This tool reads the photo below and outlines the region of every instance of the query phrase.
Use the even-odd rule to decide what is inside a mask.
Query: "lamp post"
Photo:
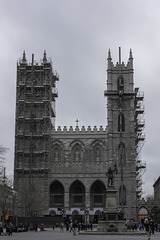
[[[66,212],[64,209],[61,209],[61,214],[63,218],[63,222],[65,222]]]
[[[85,223],[89,223],[89,210],[87,208],[85,211]]]

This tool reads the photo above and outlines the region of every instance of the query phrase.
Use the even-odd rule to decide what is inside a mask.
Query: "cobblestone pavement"
[[[81,240],[138,240],[138,239],[142,240],[146,240],[148,239],[146,235],[141,236],[137,236],[117,235],[79,235],[73,236],[73,233],[70,233],[64,230],[62,233],[59,229],[51,230],[53,229],[47,229],[47,231],[40,232],[36,232],[30,231],[32,232],[13,233],[13,235],[11,236],[0,236],[0,240],[4,238],[5,240],[9,239],[16,240],[22,239],[20,240],[62,240],[60,239],[67,240],[71,240],[76,238],[78,240],[78,239]],[[160,233],[158,232],[159,233],[156,232],[155,234],[151,236],[151,240],[159,240],[160,238]]]

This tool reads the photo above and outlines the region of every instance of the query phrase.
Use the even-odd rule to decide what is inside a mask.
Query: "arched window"
[[[90,192],[91,196],[90,197],[91,201],[91,205],[92,209],[94,207],[105,207],[106,195],[106,189],[104,184],[100,181],[97,181],[92,185],[91,190],[91,194]]]
[[[126,164],[126,153],[125,146],[123,142],[121,142],[118,147],[118,165],[121,166]]]
[[[102,195],[102,189],[98,186],[97,186],[94,191],[94,203],[97,204],[102,204],[103,200]]]
[[[83,202],[83,191],[81,186],[77,186],[75,189],[74,194],[73,192],[74,199],[74,203],[77,204],[82,204]]]
[[[70,207],[84,207],[85,205],[85,188],[83,184],[79,181],[75,181],[71,186],[69,191],[70,199]]]
[[[118,116],[118,132],[125,132],[125,118],[123,114],[121,112]]]
[[[124,185],[122,186],[120,186],[119,191],[119,205],[121,206],[125,206],[126,204],[126,189]]]
[[[52,207],[63,206],[64,204],[64,190],[63,185],[58,181],[53,182],[50,186],[50,207]]]

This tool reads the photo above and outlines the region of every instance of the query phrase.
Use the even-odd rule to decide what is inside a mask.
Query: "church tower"
[[[105,95],[107,98],[107,105],[108,127],[108,156],[109,166],[113,168],[116,164],[118,171],[118,173],[115,178],[115,186],[118,194],[117,198],[119,207],[124,213],[126,218],[129,211],[131,216],[136,219],[137,195],[137,156],[138,154],[136,149],[139,141],[137,141],[137,134],[135,126],[138,121],[137,119],[138,115],[136,115],[137,105],[139,106],[139,100],[144,100],[142,99],[137,100],[137,95],[138,89],[134,89],[133,71],[133,62],[132,51],[130,50],[128,62],[126,65],[121,60],[121,48],[119,48],[119,62],[115,65],[113,64],[110,51],[109,49],[108,58],[107,81],[107,90],[105,91]],[[140,113],[143,114],[143,111]]]
[[[15,138],[15,150],[14,173],[14,181],[15,189],[18,193],[18,210],[22,216],[27,216],[31,212],[45,209],[48,204],[48,185],[50,170],[50,156],[51,132],[55,117],[55,99],[58,95],[56,89],[56,81],[58,81],[58,75],[53,71],[51,59],[47,59],[45,51],[41,61],[34,61],[34,54],[32,54],[32,60],[27,62],[25,51],[22,58],[17,63],[17,83],[16,106],[16,115]],[[43,202],[43,206],[41,206],[41,202]],[[33,209],[30,209],[31,204]]]

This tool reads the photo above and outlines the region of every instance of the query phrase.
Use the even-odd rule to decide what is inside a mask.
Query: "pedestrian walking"
[[[40,226],[40,231],[44,231],[44,224],[42,222]]]
[[[76,229],[77,227],[76,220],[73,224],[73,235],[76,236]]]
[[[12,223],[9,223],[8,228],[8,235],[11,236],[12,236],[13,228],[13,227]]]
[[[150,240],[151,236],[151,232],[149,219],[146,218],[144,221],[144,224],[146,232],[148,239],[149,240]]]
[[[33,226],[34,231],[37,232],[37,224],[36,222]]]
[[[64,230],[64,224],[65,223],[61,222],[60,227],[60,231],[63,232]]]
[[[70,228],[69,232],[73,231],[73,225],[72,220],[70,224]]]
[[[91,226],[91,232],[93,230],[93,226],[91,222],[90,228]]]
[[[150,229],[152,233],[153,235],[155,230],[155,225],[153,219],[151,219],[150,222]]]
[[[70,223],[66,222],[66,231],[69,231],[69,224]]]

